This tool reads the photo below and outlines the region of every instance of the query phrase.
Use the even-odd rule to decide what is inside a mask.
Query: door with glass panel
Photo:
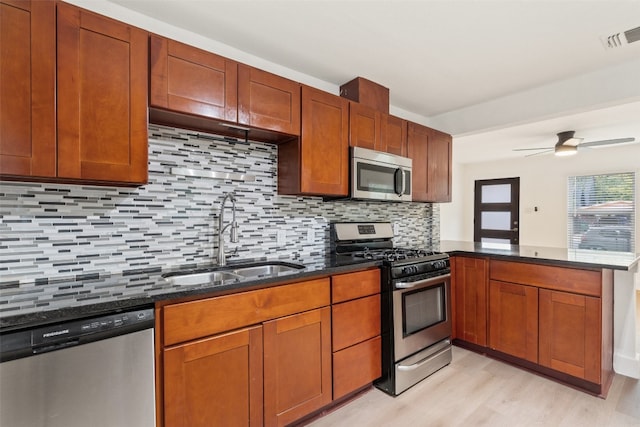
[[[519,177],[511,178],[480,180],[475,180],[474,215],[474,242],[502,244],[519,244]]]

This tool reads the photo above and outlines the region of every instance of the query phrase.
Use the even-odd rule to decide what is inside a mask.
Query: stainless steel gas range
[[[451,311],[450,266],[448,254],[412,248],[394,248],[393,243],[393,230],[390,222],[371,223],[331,223],[331,251],[338,257],[350,257],[381,261],[382,309],[382,377],[375,383],[378,388],[394,396],[401,393],[451,362]]]

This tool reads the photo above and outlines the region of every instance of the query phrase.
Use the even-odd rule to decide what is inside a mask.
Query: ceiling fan
[[[519,149],[515,149],[512,151],[532,151],[537,150],[538,152],[526,155],[525,157],[533,156],[553,152],[558,156],[567,156],[576,154],[578,150],[578,147],[593,147],[611,145],[634,142],[635,138],[631,137],[627,138],[612,139],[606,140],[593,141],[582,143],[583,138],[578,138],[574,137],[575,131],[565,131],[557,134],[558,140],[554,147],[525,148]]]

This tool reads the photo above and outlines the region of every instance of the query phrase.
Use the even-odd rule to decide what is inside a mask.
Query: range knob
[[[418,272],[418,270],[417,266],[413,265],[414,266],[407,266],[403,267],[403,274],[407,274],[406,275],[410,274],[414,274]]]

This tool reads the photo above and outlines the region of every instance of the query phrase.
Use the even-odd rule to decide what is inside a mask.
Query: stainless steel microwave
[[[412,159],[391,154],[358,147],[352,147],[351,152],[351,199],[369,199],[393,201],[412,201]]]

